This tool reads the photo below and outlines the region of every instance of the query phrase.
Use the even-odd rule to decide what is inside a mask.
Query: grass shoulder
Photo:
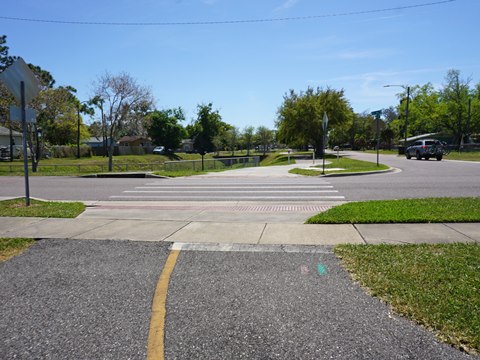
[[[480,281],[479,272],[480,244],[422,244],[420,245],[341,245],[336,247],[334,251],[351,274],[371,295],[379,298],[391,306],[397,313],[407,317],[433,331],[439,339],[471,353],[480,353]]]
[[[24,251],[29,247],[35,242],[33,239],[27,238],[0,238],[0,262],[8,260]]]
[[[306,223],[311,224],[359,224],[382,223],[439,223],[448,222],[452,223],[459,222],[480,222],[480,198],[425,198],[421,199],[381,200],[355,202],[348,203],[330,209],[326,212],[320,213],[308,219]]]
[[[26,206],[24,198],[19,198],[15,199],[0,201],[0,216],[11,217],[33,217],[56,218],[75,218],[85,210],[85,205],[80,202],[65,202],[43,201],[32,199],[30,201],[30,206]]]
[[[337,157],[332,155],[327,154],[325,159],[329,162],[325,166],[326,174],[356,173],[376,171],[383,170],[387,170],[390,168],[387,165],[381,164],[378,165],[375,163],[347,158],[340,156],[337,160]],[[318,176],[322,174],[323,169],[323,165],[316,165],[316,166],[305,169],[296,168],[289,171],[290,173],[309,176]],[[321,162],[321,159],[318,160]]]

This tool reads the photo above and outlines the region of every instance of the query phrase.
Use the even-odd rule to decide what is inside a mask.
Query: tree
[[[329,88],[325,90],[318,88],[314,89],[309,86],[306,91],[298,94],[293,90],[284,96],[284,100],[278,111],[278,115],[276,123],[278,130],[278,136],[280,141],[288,144],[295,143],[299,143],[305,146],[314,145],[317,155],[323,155],[324,151],[322,122],[324,113],[327,113],[329,120],[329,129],[346,122],[354,114],[348,102],[345,98],[343,89],[339,91]]]
[[[441,100],[444,103],[446,114],[443,118],[442,125],[453,133],[454,137],[454,143],[460,145],[466,132],[468,112],[467,106],[470,93],[470,86],[469,88],[470,79],[465,80],[461,79],[459,70],[451,69],[453,70],[449,70],[445,78],[446,82],[440,92]]]
[[[117,75],[112,75],[107,72],[98,78],[94,86],[94,97],[97,97],[103,101],[106,120],[108,128],[108,135],[110,139],[108,150],[109,161],[108,162],[109,171],[113,170],[113,158],[114,142],[118,139],[122,125],[128,118],[134,108],[140,104],[145,102],[153,104],[153,100],[150,89],[139,85],[136,80],[126,73],[121,73]]]
[[[148,114],[147,119],[149,124],[147,127],[148,135],[151,137],[154,144],[164,146],[167,151],[171,149],[173,150],[178,148],[186,134],[185,128],[178,122],[185,121],[185,115],[181,107],[175,109],[157,110]]]
[[[256,134],[256,138],[257,142],[261,147],[263,150],[263,154],[265,157],[267,151],[273,140],[273,132],[265,126],[261,126],[257,128]]]
[[[208,152],[214,151],[215,147],[213,143],[213,138],[221,133],[222,129],[227,131],[231,126],[223,122],[218,110],[213,110],[213,105],[210,103],[206,105],[204,104],[197,106],[197,118],[188,130],[189,134],[194,140],[194,145],[197,150]]]
[[[226,132],[226,134],[227,144],[231,152],[231,155],[234,156],[235,150],[238,144],[239,136],[239,131],[237,127],[233,126]]]
[[[254,134],[255,130],[253,126],[247,126],[244,130],[242,135],[243,141],[247,150],[247,156],[251,155],[250,154],[250,150],[254,139]]]

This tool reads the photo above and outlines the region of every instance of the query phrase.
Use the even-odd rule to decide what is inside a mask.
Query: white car
[[[165,154],[166,151],[164,146],[156,146],[153,150],[153,154]]]

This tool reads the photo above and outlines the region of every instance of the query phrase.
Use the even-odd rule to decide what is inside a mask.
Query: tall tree
[[[273,140],[273,132],[265,126],[261,126],[257,128],[256,135],[256,140],[263,150],[263,155],[265,156],[267,151]]]
[[[448,71],[443,88],[440,92],[441,96],[441,100],[446,108],[446,116],[444,117],[443,126],[454,134],[454,143],[460,145],[463,139],[466,129],[468,114],[468,100],[470,96],[470,89],[469,84],[471,80],[469,79],[466,80],[461,78],[459,70],[452,69]]]
[[[118,139],[122,125],[128,118],[131,114],[132,109],[144,102],[153,103],[153,98],[150,89],[139,85],[136,80],[126,73],[121,73],[117,75],[112,75],[107,72],[98,78],[94,86],[94,96],[103,100],[105,115],[108,127],[110,142],[108,149],[109,162],[108,160],[109,171],[113,170],[113,158],[114,142]]]
[[[197,106],[197,119],[194,121],[189,129],[190,136],[194,137],[194,144],[196,149],[200,151],[210,152],[214,151],[215,147],[213,143],[213,138],[223,130],[228,130],[230,126],[222,121],[222,118],[218,110],[213,110],[213,105],[210,103]]]
[[[147,118],[149,124],[147,128],[148,134],[151,137],[154,144],[164,146],[167,151],[177,149],[180,145],[182,140],[185,136],[186,132],[180,122],[185,120],[185,116],[182,108],[177,108],[175,109],[157,110],[148,114]]]
[[[345,122],[353,116],[353,112],[347,99],[345,98],[343,89],[339,91],[329,88],[325,89],[308,87],[306,91],[297,94],[293,89],[285,95],[283,103],[278,110],[278,117],[276,123],[278,130],[279,141],[289,144],[293,142],[300,143],[306,146],[310,144],[314,145],[316,153],[323,156],[324,150],[322,121],[325,112],[329,119],[329,128],[337,126]]]
[[[251,155],[250,154],[250,149],[251,149],[254,138],[254,134],[255,130],[253,126],[246,126],[244,130],[242,136],[245,146],[247,150],[247,156]]]

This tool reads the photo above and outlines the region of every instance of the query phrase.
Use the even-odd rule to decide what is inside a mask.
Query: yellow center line
[[[180,250],[172,250],[167,259],[156,287],[152,305],[152,311],[147,349],[147,360],[164,360],[164,338],[165,334],[164,330],[166,311],[166,301],[169,282],[171,274],[175,266]]]

